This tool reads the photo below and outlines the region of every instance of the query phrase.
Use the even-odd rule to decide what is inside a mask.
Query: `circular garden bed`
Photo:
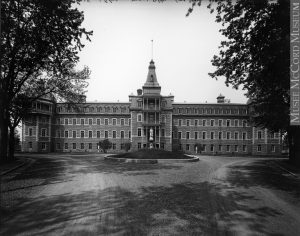
[[[172,152],[163,150],[153,149],[143,149],[138,151],[125,153],[114,155],[115,158],[119,158],[136,159],[191,159],[191,157],[179,152]]]
[[[142,150],[131,152],[106,156],[105,159],[107,160],[123,162],[140,163],[149,163],[153,164],[158,162],[170,160],[171,161],[184,161],[182,162],[189,161],[187,162],[193,161],[197,161],[200,159],[197,157],[189,156],[179,152],[172,152],[163,150],[155,149],[142,149]]]

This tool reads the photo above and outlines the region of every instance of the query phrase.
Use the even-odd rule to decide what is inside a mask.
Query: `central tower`
[[[174,96],[161,96],[161,88],[157,80],[155,69],[155,64],[153,60],[151,60],[148,69],[148,75],[143,87],[137,91],[137,95],[130,95],[129,99],[131,103],[130,109],[131,115],[131,119],[132,149],[134,150],[144,148],[159,148],[171,151],[172,149],[172,105],[174,100]]]

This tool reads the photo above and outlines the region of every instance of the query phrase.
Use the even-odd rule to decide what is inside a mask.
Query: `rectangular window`
[[[211,120],[210,122],[210,126],[214,126],[214,120]]]
[[[142,136],[142,132],[141,128],[138,128],[138,136],[141,137]]]
[[[69,134],[67,130],[65,130],[65,138],[68,138],[68,134]]]
[[[222,132],[219,132],[218,135],[219,140],[223,139],[222,138]]]
[[[57,129],[57,137],[60,138],[60,134],[61,134],[59,129],[58,131]]]
[[[182,132],[180,132],[182,131],[178,132],[178,139],[181,139],[182,137]]]
[[[28,145],[29,148],[32,148],[32,142],[29,142]]]
[[[235,145],[234,147],[234,151],[237,152],[238,152],[238,145]]]
[[[113,131],[113,137],[115,140],[116,136],[116,131]]]
[[[202,139],[206,139],[206,132],[203,132],[202,135]]]
[[[179,123],[177,124],[180,126],[182,126],[182,120],[178,120]]]
[[[90,126],[91,124],[92,126],[92,119],[90,119],[88,121]]]
[[[190,132],[186,132],[186,139],[190,139]]]
[[[222,124],[222,120],[219,120],[218,122],[218,126],[220,126],[221,128]]]
[[[92,138],[92,131],[89,131],[89,138]]]
[[[64,149],[68,149],[68,143],[65,143],[64,145]]]
[[[124,119],[121,119],[121,126],[124,126]]]
[[[244,120],[241,122],[243,123],[243,127],[246,127],[247,122],[248,121]]]
[[[138,149],[141,149],[141,143],[138,143]]]
[[[242,134],[242,139],[245,140],[246,140],[246,134],[248,133],[244,132]]]
[[[210,146],[210,151],[213,152],[214,150],[214,145],[212,143]]]
[[[275,152],[276,150],[275,145],[272,145],[271,148],[271,152]]]
[[[123,140],[124,136],[124,131],[121,131],[121,137]]]
[[[116,148],[116,143],[113,143],[112,145],[112,149],[115,150]]]
[[[68,125],[68,121],[70,120],[66,119],[65,120],[65,125]]]
[[[108,137],[108,131],[105,131],[105,139],[109,138]]]
[[[73,138],[76,138],[76,131],[73,131]]]
[[[142,121],[142,116],[143,115],[139,114],[137,116],[137,121],[140,122]]]
[[[206,126],[206,120],[203,120],[202,122],[203,126]]]
[[[75,148],[76,150],[76,143],[74,143],[72,145],[74,150]]]
[[[194,139],[198,139],[198,132],[194,132]]]
[[[226,126],[229,127],[230,127],[230,120],[227,120],[226,122]]]
[[[44,137],[46,136],[46,130],[47,129],[43,128],[41,130],[41,136]]]
[[[238,127],[238,120],[234,120],[234,126],[237,127]]]
[[[230,152],[230,145],[226,145],[226,151],[229,152]]]
[[[219,147],[218,151],[221,152],[222,150],[222,145],[219,145]]]
[[[189,151],[190,149],[190,145],[188,144],[186,144],[186,150]]]
[[[226,134],[226,138],[229,139],[230,139],[230,132],[227,132]]]
[[[113,120],[113,125],[115,126],[117,122],[116,121],[118,120],[114,119]]]
[[[198,120],[194,120],[194,125],[197,126],[198,126]]]
[[[237,140],[238,138],[238,132],[235,132],[234,135],[234,139]]]
[[[29,128],[29,136],[33,136],[33,129],[31,128]]]
[[[108,119],[105,119],[105,125],[108,125]]]
[[[258,139],[262,139],[262,131],[258,131],[257,135],[258,137]]]
[[[128,132],[128,137],[131,138],[131,131]]]
[[[89,143],[89,149],[92,149],[92,143]]]
[[[190,120],[186,120],[186,126],[190,126]]]
[[[257,147],[257,151],[260,152],[261,152],[261,145],[258,145]]]
[[[247,152],[245,151],[247,150],[246,145],[243,145],[243,152]]]
[[[210,135],[210,139],[214,139],[214,132],[211,132]]]
[[[84,138],[84,131],[81,131],[81,138]]]
[[[84,119],[81,119],[81,125],[84,125]]]
[[[100,138],[100,131],[97,131],[97,138]]]
[[[76,119],[73,119],[73,125],[76,125]]]
[[[206,145],[205,144],[201,147],[203,147],[203,151],[206,152]]]
[[[84,143],[81,143],[80,145],[81,149],[84,149]]]
[[[100,119],[98,119],[96,121],[98,126],[99,124],[100,126]]]
[[[41,148],[42,150],[46,150],[46,143],[44,142],[41,143]]]

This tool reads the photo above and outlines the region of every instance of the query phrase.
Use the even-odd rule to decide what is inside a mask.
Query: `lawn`
[[[179,152],[172,152],[163,150],[155,149],[144,149],[137,151],[133,152],[123,153],[122,154],[114,155],[115,158],[119,158],[138,159],[190,159],[191,157]]]

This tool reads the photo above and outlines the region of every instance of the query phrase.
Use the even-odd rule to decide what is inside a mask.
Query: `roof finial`
[[[153,60],[153,38],[151,41],[151,60]]]

